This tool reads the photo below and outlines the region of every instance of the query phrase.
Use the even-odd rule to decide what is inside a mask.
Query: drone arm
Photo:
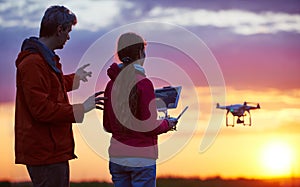
[[[248,108],[250,109],[249,110],[261,109],[260,108],[259,104],[257,107],[252,106]]]
[[[225,106],[220,106],[219,103],[217,103],[216,108],[223,109],[229,109]]]
[[[244,105],[250,104],[255,105],[257,106],[249,106],[250,108],[248,109],[260,109],[260,104],[259,103],[249,102],[244,102]]]

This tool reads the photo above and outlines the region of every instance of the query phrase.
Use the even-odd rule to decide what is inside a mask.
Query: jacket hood
[[[121,70],[121,69],[118,65],[117,63],[113,63],[107,71],[107,75],[108,75],[110,79],[114,81],[117,77],[119,74]]]
[[[125,65],[122,62],[121,64],[113,63],[107,71],[107,75],[111,78],[110,79],[114,81],[117,77],[121,71],[123,66]],[[133,64],[135,69],[135,72],[140,75],[145,76],[145,71],[143,67],[141,65],[137,64]]]
[[[21,50],[16,61],[16,65],[18,68],[18,66],[22,61],[24,58],[33,53],[39,53],[50,66],[56,73],[61,73],[61,71],[56,67],[56,63],[54,59],[57,55],[46,46],[42,43],[39,41],[37,37],[31,37],[29,38],[24,40],[22,44]]]
[[[22,62],[24,58],[33,53],[29,51],[21,51],[18,55],[18,56],[15,63],[16,67],[18,67],[21,62]]]

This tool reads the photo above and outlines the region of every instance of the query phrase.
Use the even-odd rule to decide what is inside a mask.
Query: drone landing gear
[[[237,124],[243,124],[245,126],[251,126],[251,116],[249,112],[248,113],[247,111],[248,115],[245,113],[244,115],[240,116],[236,116],[232,115],[232,124],[229,123],[228,117],[229,111],[226,115],[226,124],[227,128],[229,126],[234,127],[236,123]]]
[[[230,126],[233,127],[234,127],[235,123],[235,118],[232,114],[233,118],[233,121],[232,119],[233,123],[231,124],[228,123],[229,119],[228,121],[228,116],[229,112],[227,112],[226,117],[226,127]]]
[[[242,117],[241,115],[242,119],[242,124],[245,126],[251,126],[251,115],[249,111],[246,111]],[[245,122],[245,118],[246,116],[248,120]],[[248,112],[248,116],[247,114]]]

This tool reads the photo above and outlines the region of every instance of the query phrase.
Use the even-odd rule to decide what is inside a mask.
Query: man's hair
[[[46,10],[41,22],[40,33],[40,37],[49,37],[55,34],[56,30],[59,25],[61,25],[64,30],[71,26],[76,24],[77,23],[77,19],[74,13],[73,13],[67,8],[63,6],[60,6],[56,5],[50,7]]]

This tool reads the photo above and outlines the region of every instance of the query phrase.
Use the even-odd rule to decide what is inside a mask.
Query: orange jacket
[[[72,127],[72,122],[82,122],[84,114],[83,104],[79,104],[71,105],[68,99],[67,92],[79,87],[79,80],[75,78],[75,74],[65,75],[61,73],[56,73],[49,65],[40,54],[25,50],[20,52],[16,61],[17,71],[16,86],[17,84],[15,116],[15,161],[17,164],[36,165],[52,164],[61,162],[76,158],[74,151],[74,141]],[[56,67],[61,71],[61,65],[59,62],[59,57],[55,56]]]

